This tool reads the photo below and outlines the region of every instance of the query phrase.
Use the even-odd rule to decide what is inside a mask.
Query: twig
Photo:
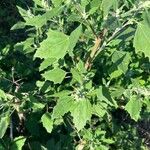
[[[27,144],[29,148],[29,150],[32,150],[30,143],[28,141],[28,144]]]
[[[82,139],[78,131],[74,126],[74,124],[73,126],[69,119],[71,118],[67,118],[68,122],[75,131],[76,132],[78,137],[80,140],[81,142],[82,140]]]
[[[12,82],[14,83],[15,82],[14,75],[14,68],[13,66],[11,70],[12,76]]]
[[[24,83],[19,84],[18,82],[22,80],[23,79],[15,80],[14,73],[15,70],[13,66],[11,70],[12,72],[11,73],[12,77],[12,81],[11,81],[13,86],[13,84],[16,86],[15,91],[17,93],[21,85],[22,84]],[[11,142],[13,139],[13,126],[12,115],[10,115],[10,136]],[[20,116],[19,115],[19,111],[18,114],[19,118]],[[21,119],[20,120],[21,122]]]
[[[12,142],[13,140],[13,125],[12,116],[10,116],[10,138]]]

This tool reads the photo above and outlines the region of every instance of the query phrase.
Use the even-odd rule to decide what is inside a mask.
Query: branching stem
[[[130,24],[132,23],[129,21],[128,22],[124,24],[121,28],[117,28],[111,36],[105,41],[103,43],[95,55],[94,60],[95,58],[101,51],[105,49],[105,48],[109,43],[109,42],[115,38],[122,30]]]
[[[95,43],[92,49],[90,54],[87,58],[86,63],[85,61],[85,66],[86,70],[90,70],[94,59],[97,52],[99,48],[100,47],[104,37],[105,37],[106,33],[107,33],[107,29],[104,29],[98,38],[95,39]]]

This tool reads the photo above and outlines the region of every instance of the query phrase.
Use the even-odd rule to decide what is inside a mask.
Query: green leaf
[[[6,100],[7,98],[7,97],[4,91],[0,89],[0,99],[2,99]]]
[[[33,0],[35,4],[40,6],[41,8],[42,6],[42,1],[40,0]]]
[[[25,25],[34,26],[38,28],[40,28],[48,22],[46,21],[48,21],[52,18],[59,15],[62,11],[63,9],[63,7],[58,7],[53,9],[49,11],[48,11],[42,15],[33,16],[31,17],[33,18],[29,17],[25,19],[26,21]]]
[[[45,59],[50,58],[56,58],[57,60],[64,57],[68,51],[69,43],[69,37],[63,33],[61,32],[50,30],[49,30],[47,39],[44,40],[41,44],[40,48],[38,48],[34,56],[34,57],[45,58]]]
[[[98,146],[96,150],[109,150],[109,147],[104,145],[99,145],[101,146]]]
[[[77,41],[78,42],[80,35],[81,37],[82,31],[82,25],[78,26],[70,35],[70,40],[69,51],[72,51],[76,45]]]
[[[74,79],[81,84],[83,83],[83,79],[81,75],[77,69],[75,68],[71,68],[71,72],[73,76],[73,80]]]
[[[81,5],[83,8],[87,5],[88,5],[90,1],[88,0],[81,0]]]
[[[43,15],[43,19],[45,17],[47,21],[53,18],[54,17],[58,16],[64,9],[64,7],[58,7],[54,8],[52,10],[48,11],[44,14]]]
[[[87,73],[87,69],[86,71],[84,64],[85,65],[83,61],[82,60],[78,60],[80,61],[77,63],[77,69],[78,69],[80,73],[84,74]]]
[[[106,111],[106,109],[99,104],[94,105],[92,106],[93,110],[93,114],[97,115],[99,117],[103,117],[105,115]],[[103,105],[104,104],[105,106],[105,103],[101,104]]]
[[[25,28],[25,23],[20,21],[19,22],[12,26],[10,30],[14,30],[21,29]]]
[[[16,6],[20,14],[24,19],[25,20],[29,18],[29,13],[24,9],[18,6]]]
[[[38,101],[35,97],[30,95],[29,98],[30,102],[29,100],[30,103],[29,104],[32,109],[33,112],[41,111],[45,106],[45,105]]]
[[[53,128],[53,119],[52,121],[50,113],[47,113],[43,114],[43,115],[41,119],[41,121],[43,125],[44,128],[45,126],[45,130],[46,129],[48,133],[51,133]]]
[[[73,97],[69,96],[64,96],[63,98],[63,96],[59,98],[56,105],[53,110],[52,118],[59,118],[63,116],[64,116],[64,114],[70,111],[71,111],[72,107],[73,107],[74,101]]]
[[[106,16],[108,15],[111,8],[112,6],[114,9],[118,9],[117,8],[118,3],[117,0],[102,0],[102,4],[101,5],[103,12],[104,17],[108,17]]]
[[[84,21],[81,16],[81,15],[75,13],[70,15],[69,15],[67,19],[68,22],[78,22],[82,24],[83,22],[84,24]]]
[[[111,97],[110,93],[107,87],[101,86],[100,86],[98,90],[97,88],[97,93],[98,101],[102,101],[111,106],[113,106],[117,108],[117,104],[115,100]]]
[[[63,0],[52,0],[52,2],[54,5],[56,7],[60,6]]]
[[[143,14],[142,19],[143,17],[143,21],[141,22],[143,22],[149,26],[150,28],[150,11],[146,10]]]
[[[115,45],[115,48],[119,46],[120,47],[122,48],[120,49],[124,49],[128,43],[132,40],[133,40],[135,33],[136,30],[134,30],[136,29],[130,26],[127,27],[121,30],[123,31],[121,32],[111,41],[110,42],[109,44],[114,47]],[[108,26],[110,26],[110,23],[108,20]],[[114,25],[111,26],[112,28],[113,26]],[[118,27],[118,24],[117,25]]]
[[[93,0],[90,2],[91,8],[94,7],[99,7],[101,3],[101,1],[97,0]]]
[[[118,86],[117,87],[112,90],[114,91],[111,91],[111,96],[116,98],[120,98],[125,91],[125,89],[121,86],[122,87]]]
[[[0,138],[4,138],[3,137],[9,125],[10,121],[10,120],[9,116],[1,116],[0,119]]]
[[[101,4],[101,1],[98,0],[94,0],[90,2],[90,8],[91,8],[88,13],[90,15],[91,15],[101,10],[97,8],[99,8]]]
[[[68,90],[64,90],[57,93],[53,93],[55,94],[51,95],[51,97],[59,97],[60,98],[71,95],[72,93],[73,92]]]
[[[143,22],[138,23],[138,27],[137,28],[134,39],[134,45],[136,52],[140,52],[138,51],[144,52],[145,56],[149,57],[150,59],[150,49],[149,51],[150,45],[150,25],[146,22],[145,21]]]
[[[124,73],[128,70],[128,66],[130,62],[131,58],[129,53],[120,51],[115,51],[112,56],[112,60],[113,62],[118,68],[120,70]]]
[[[42,15],[38,15],[36,16],[35,16],[32,18],[27,19],[25,25],[34,26],[38,28],[39,28],[46,24],[47,21],[46,18],[45,19]]]
[[[63,70],[59,68],[55,68],[55,69],[48,71],[41,75],[45,78],[45,79],[51,81],[55,83],[55,84],[60,83],[62,82],[66,75],[66,72]]]
[[[125,74],[128,69],[128,66],[130,62],[131,58],[130,54],[126,52],[119,51],[115,51],[112,55],[112,60],[113,64],[112,66],[108,71],[110,75],[111,79],[116,78],[123,74]]]
[[[122,75],[122,71],[120,69],[113,71],[110,75],[111,79],[114,79]]]
[[[16,51],[20,51],[26,53],[30,53],[34,51],[35,50],[31,45],[35,44],[34,43],[34,38],[28,38],[24,41],[16,44],[14,48],[15,48]]]
[[[46,58],[48,59],[44,59],[44,61],[40,64],[39,71],[41,71],[47,68],[47,67],[52,65],[56,60],[55,58]]]
[[[13,150],[22,150],[22,148],[26,140],[26,138],[22,136],[18,136],[20,137],[16,137],[13,142],[13,144],[12,144],[10,149]]]
[[[146,103],[147,110],[150,114],[150,99],[149,98],[145,98],[144,101],[145,105]]]
[[[125,109],[130,115],[132,119],[134,119],[136,122],[140,117],[140,113],[142,106],[142,102],[140,101],[141,100],[136,97],[132,97],[128,103],[126,104]]]
[[[83,129],[86,124],[87,121],[91,119],[92,109],[91,105],[89,101],[90,100],[82,99],[78,101],[75,101],[74,106],[71,111],[71,114],[73,118],[73,122],[78,131],[82,129]]]

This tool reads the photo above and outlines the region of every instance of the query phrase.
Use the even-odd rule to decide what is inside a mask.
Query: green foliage
[[[45,115],[44,113],[41,119],[41,123],[42,121],[43,127],[45,127],[47,131],[47,132],[51,133],[51,132],[53,128],[53,120],[51,119],[51,115],[49,113],[45,113]]]
[[[79,38],[82,33],[82,26],[81,25],[79,26],[71,33],[69,39],[70,37],[69,51],[70,52],[72,52],[75,46],[76,46],[76,42],[77,43]]]
[[[138,25],[135,35],[134,40],[134,46],[137,52],[140,51],[144,52],[145,55],[149,57],[150,57],[149,47],[150,43],[149,38],[150,40],[150,28],[149,23],[141,22],[139,22]]]
[[[112,1],[106,0],[102,0],[102,5],[101,3],[103,12],[104,17],[106,17],[109,13],[112,6],[115,10],[116,12],[117,7],[116,7],[118,3],[117,0],[110,0]]]
[[[10,120],[8,116],[1,116],[0,123],[0,138],[4,138],[3,137],[8,127],[10,121],[8,120]]]
[[[40,46],[36,52],[34,57],[45,58],[43,59],[52,58],[56,58],[57,60],[64,57],[66,54],[68,50],[69,44],[69,37],[62,33],[57,31],[53,31],[51,29],[48,33],[48,35],[47,39],[42,42]]]
[[[83,129],[83,128],[86,124],[87,121],[90,120],[91,116],[91,105],[89,101],[84,99],[82,99],[80,100],[76,102],[75,102],[74,106],[71,111],[71,114],[73,118],[73,122],[78,131],[82,129]]]
[[[20,137],[16,137],[13,142],[10,148],[10,149],[15,150],[22,150],[23,145],[24,145],[26,138],[22,136],[18,136]]]
[[[150,45],[150,4],[149,0],[81,0],[46,0],[16,1],[12,0],[11,2],[2,0],[0,3],[0,33],[1,37],[0,42],[0,149],[24,150],[28,149],[37,150],[94,150],[128,150],[146,150],[149,145],[150,104],[150,53],[149,49]]]
[[[70,96],[63,96],[65,97],[61,97],[59,98],[57,103],[53,110],[52,117],[53,118],[59,118],[63,116],[64,116],[64,114],[69,112],[69,110],[70,112],[72,108],[74,103],[73,101],[74,101],[72,97]]]
[[[125,108],[130,115],[131,117],[132,118],[136,121],[139,119],[142,105],[141,101],[137,98],[139,97],[135,97],[131,98],[129,102],[126,104]]]
[[[45,72],[42,76],[47,80],[52,81],[56,84],[59,83],[61,83],[65,77],[66,74],[64,70],[63,72],[63,70],[59,68],[55,68],[55,69]]]

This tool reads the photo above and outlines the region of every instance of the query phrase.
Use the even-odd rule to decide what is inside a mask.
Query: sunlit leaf
[[[17,137],[14,139],[10,149],[13,150],[22,150],[23,145],[25,144],[26,138],[22,136],[18,136],[20,137]]]
[[[45,130],[46,129],[48,133],[52,133],[51,132],[53,128],[53,119],[52,121],[50,113],[46,113],[42,115],[41,120],[41,121],[43,125],[44,128],[45,126]]]
[[[73,97],[69,96],[64,96],[64,98],[62,94],[62,97],[59,98],[55,107],[54,106],[52,117],[55,118],[59,118],[63,116],[64,116],[64,114],[70,111],[74,104],[74,102]]]
[[[60,83],[62,82],[65,77],[66,73],[65,71],[59,68],[55,68],[55,69],[48,71],[45,72],[42,76],[47,80],[54,82],[55,84]]]
[[[136,97],[132,97],[128,103],[126,104],[125,109],[130,115],[132,119],[134,119],[136,121],[140,118],[140,114],[142,106],[142,102],[140,101],[141,100]]]
[[[138,27],[137,28],[134,39],[134,45],[136,52],[140,52],[138,51],[144,52],[145,56],[149,57],[150,59],[150,49],[149,51],[150,45],[150,25],[148,24],[146,23],[148,22],[140,22],[142,23],[138,23]]]
[[[70,35],[70,40],[69,51],[72,51],[76,45],[76,43],[77,43],[82,32],[82,26],[81,25],[77,27]]]
[[[92,108],[90,103],[89,100],[83,99],[75,102],[74,107],[71,111],[71,114],[73,118],[73,122],[75,126],[77,129],[78,130],[79,130],[83,129],[87,122],[87,121],[91,119],[91,116]]]
[[[34,57],[45,58],[45,59],[50,58],[54,58],[59,59],[64,57],[68,51],[69,43],[69,37],[63,33],[61,32],[50,30],[49,30],[47,39],[44,40],[41,44],[40,49],[39,47],[34,56]]]
[[[0,119],[0,138],[4,138],[3,137],[9,125],[10,121],[10,120],[9,116],[1,116]]]

